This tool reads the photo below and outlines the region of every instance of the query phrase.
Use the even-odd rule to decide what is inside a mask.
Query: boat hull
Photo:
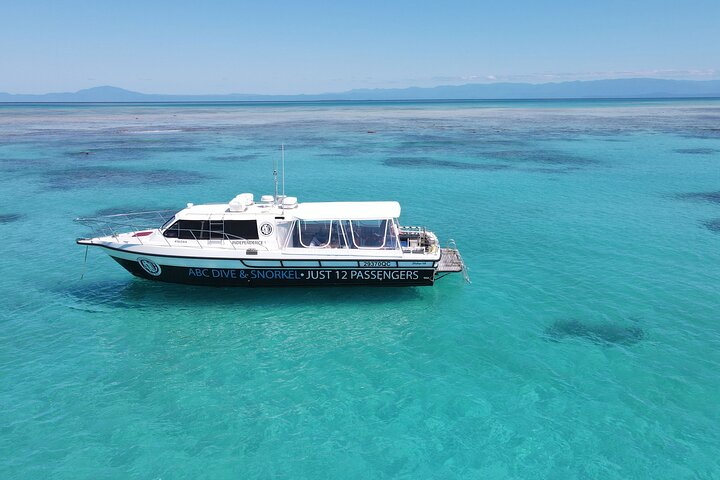
[[[192,266],[178,265],[178,258],[174,257],[172,262],[163,263],[163,259],[140,256],[135,259],[123,258],[111,254],[110,256],[132,274],[145,279],[164,282],[212,286],[256,286],[260,287],[281,286],[327,286],[350,285],[401,286],[433,286],[435,277],[435,268],[412,268],[396,266],[388,268],[364,268],[359,266],[355,268],[341,267],[322,267],[303,268],[282,266],[266,268],[232,268],[198,265],[197,261],[190,262]],[[396,265],[400,262],[392,262]]]

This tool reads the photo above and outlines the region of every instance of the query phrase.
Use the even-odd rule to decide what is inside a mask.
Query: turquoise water
[[[0,268],[0,478],[599,478],[720,478],[720,100],[685,101],[345,103],[257,105],[0,105],[0,226],[6,254]],[[100,251],[85,252],[73,239],[89,232],[71,221],[77,216],[227,201],[240,192],[272,193],[272,164],[283,142],[287,153],[287,191],[301,200],[399,200],[403,207],[401,223],[427,225],[443,240],[455,238],[471,271],[472,285],[450,276],[431,288],[220,289],[166,285],[135,279]]]

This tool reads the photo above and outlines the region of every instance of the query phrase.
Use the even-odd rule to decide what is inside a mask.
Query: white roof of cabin
[[[194,205],[185,209],[178,213],[177,217],[186,219],[215,218],[244,218],[262,216],[283,216],[287,219],[318,220],[367,220],[396,218],[400,216],[401,208],[399,203],[394,201],[386,201],[382,202],[318,202],[298,203],[298,207],[281,209],[277,206],[258,204],[249,205],[246,210],[239,212],[229,212],[229,204],[208,204]]]
[[[286,216],[293,216],[299,219],[308,220],[329,220],[333,219],[342,220],[364,220],[396,218],[400,216],[401,208],[398,202],[390,201],[385,202],[334,202],[300,203],[296,209],[285,209]]]

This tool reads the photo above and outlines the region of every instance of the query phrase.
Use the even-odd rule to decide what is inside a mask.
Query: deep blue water
[[[0,478],[673,478],[720,479],[720,100],[602,101],[329,103],[242,105],[0,105],[0,229],[5,249],[0,275]],[[399,200],[403,208],[401,223],[427,225],[444,241],[455,238],[471,271],[472,285],[450,276],[431,288],[218,289],[159,284],[133,278],[100,251],[86,252],[73,241],[88,232],[71,219],[96,213],[172,208],[194,203],[227,201],[240,192],[272,193],[272,165],[285,143],[287,191],[302,201]]]

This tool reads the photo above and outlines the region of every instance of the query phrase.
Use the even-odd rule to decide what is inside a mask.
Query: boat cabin
[[[385,250],[400,250],[413,253],[422,253],[433,243],[423,229],[409,229],[399,226],[400,206],[398,202],[334,202],[300,203],[293,197],[285,197],[278,200],[271,196],[263,196],[261,202],[255,203],[252,194],[242,194],[226,204],[191,205],[179,212],[160,229],[163,237],[174,243],[200,242],[215,245],[226,242],[235,245],[250,244],[261,245],[271,250],[299,251],[308,249]]]

